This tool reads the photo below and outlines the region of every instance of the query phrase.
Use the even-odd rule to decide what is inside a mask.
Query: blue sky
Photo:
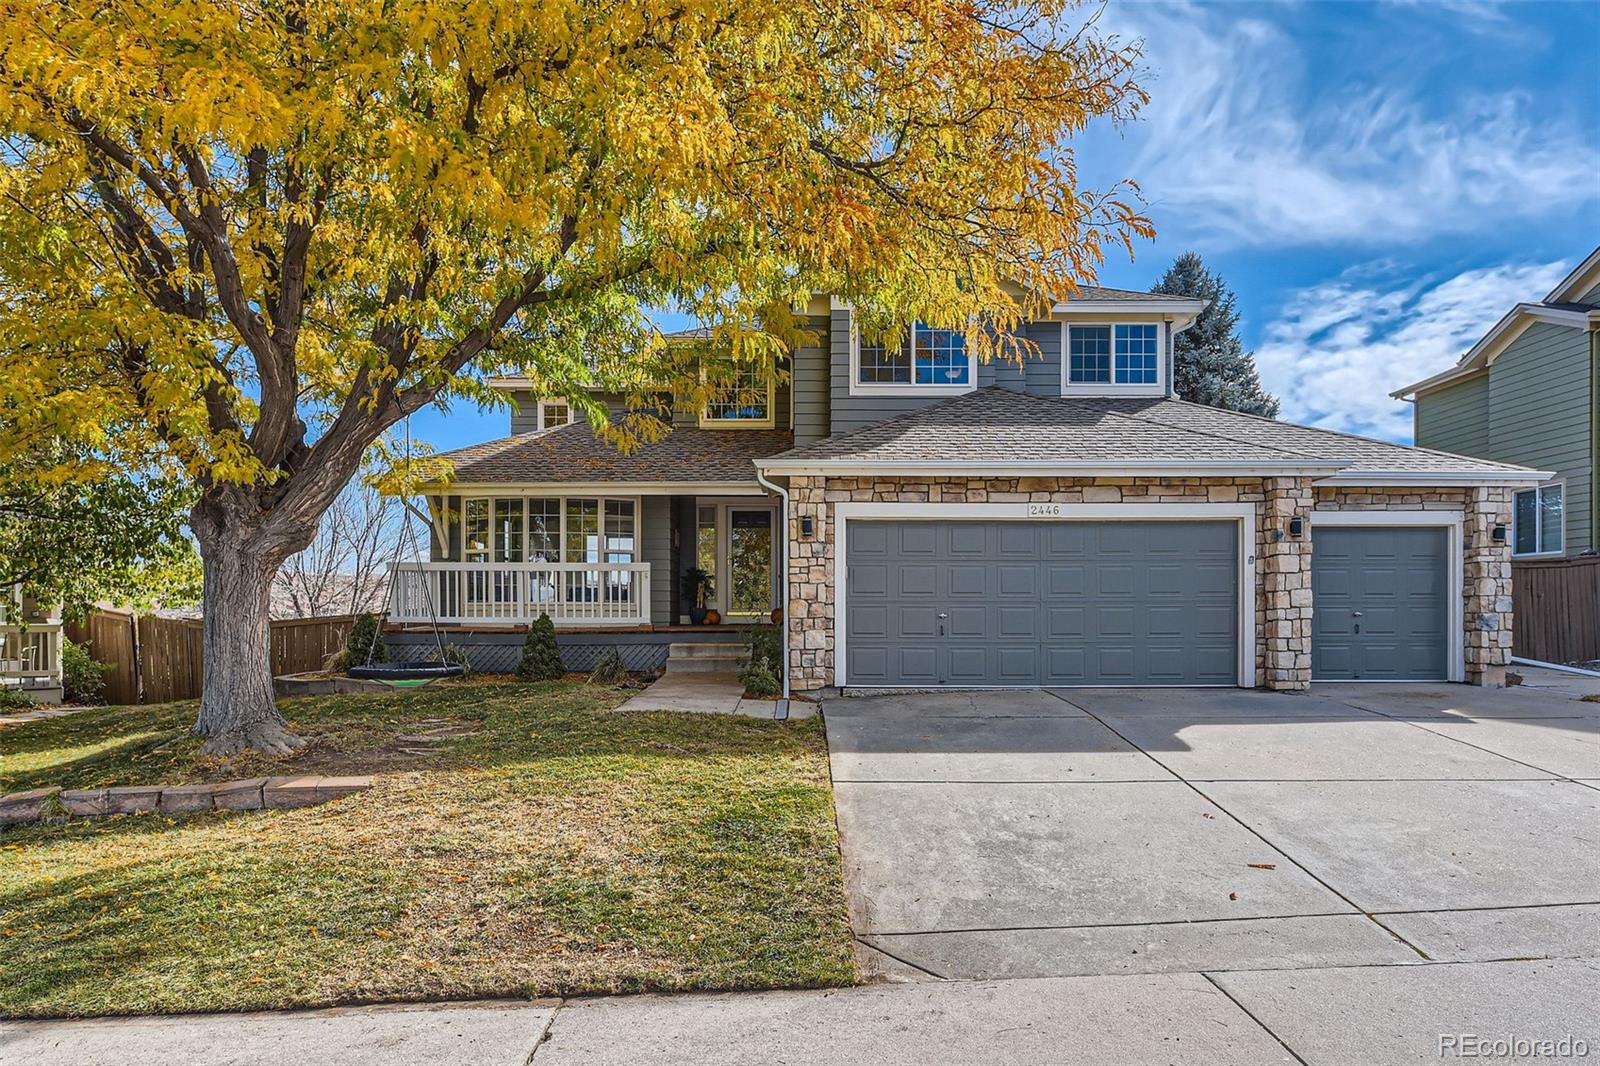
[[[1110,3],[1099,18],[1102,30],[1145,42],[1143,83],[1153,98],[1138,120],[1122,127],[1093,128],[1076,144],[1083,182],[1093,188],[1125,177],[1138,180],[1159,236],[1106,263],[1100,283],[1144,290],[1182,250],[1196,249],[1238,292],[1246,346],[1256,350],[1264,381],[1283,399],[1283,418],[1409,442],[1410,406],[1388,400],[1388,391],[1447,366],[1515,301],[1540,298],[1600,241],[1600,3],[1397,0],[1373,3],[1322,1],[1272,3]],[[442,448],[503,436],[508,415],[460,406],[448,415],[420,413],[414,432]]]

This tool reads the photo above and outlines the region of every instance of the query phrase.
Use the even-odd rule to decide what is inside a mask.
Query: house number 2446
[[[1062,504],[1055,503],[1030,502],[1027,506],[1028,517],[1047,518],[1060,517],[1062,513]]]

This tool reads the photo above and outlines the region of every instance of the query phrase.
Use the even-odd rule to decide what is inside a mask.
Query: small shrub
[[[781,694],[781,683],[764,660],[752,659],[740,669],[738,676],[745,689],[746,695],[753,697],[771,697]]]
[[[540,615],[530,626],[516,671],[516,677],[528,681],[553,680],[562,678],[565,672],[556,638],[554,625],[548,615]]]
[[[64,697],[66,702],[77,704],[96,704],[102,702],[105,689],[105,676],[113,664],[94,660],[86,647],[69,639],[64,639],[62,649],[62,662]]]
[[[444,646],[442,650],[442,661],[461,665],[464,670],[463,676],[470,676],[473,672],[472,665],[465,650],[458,645],[452,643]]]
[[[778,626],[760,626],[751,630],[750,639],[750,658],[752,662],[760,661],[765,663],[769,672],[777,676],[781,676],[782,659],[782,649],[780,631]]]
[[[618,650],[614,647],[606,650],[596,664],[589,678],[591,684],[613,687],[621,685],[628,680],[628,673]]]
[[[9,687],[0,687],[0,712],[24,711],[34,709],[37,705],[32,699],[24,694],[20,689]]]
[[[329,664],[333,670],[342,671],[354,666],[388,661],[388,653],[383,641],[377,616],[368,611],[356,616],[348,635],[345,650]]]

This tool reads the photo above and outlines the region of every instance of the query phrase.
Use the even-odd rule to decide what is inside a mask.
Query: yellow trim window
[[[774,373],[769,365],[738,365],[725,372],[731,379],[728,383],[713,390],[700,416],[700,426],[710,428],[772,428],[774,424]]]

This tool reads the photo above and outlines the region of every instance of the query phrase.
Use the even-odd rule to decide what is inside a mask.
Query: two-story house
[[[584,669],[604,646],[619,646],[632,667],[660,667],[674,643],[738,638],[737,624],[781,618],[788,655],[785,683],[797,691],[839,686],[1231,685],[1302,689],[1314,678],[1501,681],[1509,650],[1509,494],[1542,481],[1543,472],[1206,408],[1172,398],[1172,338],[1195,321],[1201,300],[1090,287],[1022,330],[1039,354],[1022,363],[977,361],[959,332],[910,324],[904,346],[863,344],[849,306],[818,296],[806,308],[813,344],[796,348],[777,375],[732,382],[701,411],[674,411],[677,428],[662,440],[622,455],[518,379],[497,382],[519,400],[509,436],[449,454],[455,479],[433,495],[433,560],[396,573],[392,618],[418,628],[435,612],[481,668],[508,669],[529,618],[550,614],[570,667]],[[718,628],[693,626],[683,576],[692,567],[709,572]],[[416,632],[391,634],[392,643],[432,643]]]
[[[1547,482],[1517,491],[1513,496],[1512,552],[1514,558],[1571,557],[1600,549],[1600,495],[1594,491],[1594,474],[1600,463],[1600,408],[1595,395],[1600,386],[1600,251],[1597,247],[1584,262],[1540,301],[1519,303],[1507,312],[1453,367],[1393,392],[1393,396],[1414,402],[1414,439],[1419,446],[1546,469],[1553,475]]]

